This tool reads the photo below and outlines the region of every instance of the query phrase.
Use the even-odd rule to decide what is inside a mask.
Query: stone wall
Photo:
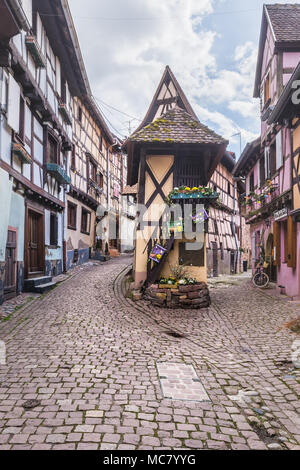
[[[184,285],[177,288],[163,288],[163,286],[156,285],[154,284],[147,288],[144,296],[155,305],[160,307],[171,308],[178,308],[195,309],[206,308],[210,306],[211,302],[208,288],[206,283],[198,283],[194,285]]]

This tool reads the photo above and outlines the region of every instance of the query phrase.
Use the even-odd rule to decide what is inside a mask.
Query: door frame
[[[15,227],[8,226],[7,233],[7,235],[9,231],[12,232],[14,232],[16,235],[16,244],[15,251],[14,268],[15,290],[7,293],[5,293],[5,284],[4,287],[4,300],[6,300],[15,297],[17,294],[17,260],[18,240],[18,229]],[[6,250],[7,248],[7,242],[6,244]],[[6,256],[5,254],[5,258],[6,260]],[[5,281],[5,276],[4,279]]]
[[[41,216],[41,226],[40,230],[41,242],[43,249],[43,254],[41,262],[41,266],[42,270],[41,273],[45,274],[45,252],[44,254],[45,246],[45,213],[44,209],[30,201],[25,201],[25,225],[24,248],[24,273],[25,279],[29,279],[27,278],[32,276],[29,275],[29,259],[28,255],[29,231],[29,212],[35,212]]]

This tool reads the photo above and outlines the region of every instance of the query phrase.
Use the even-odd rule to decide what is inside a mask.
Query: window
[[[227,183],[227,191],[230,196],[231,194],[231,186],[229,180]]]
[[[269,147],[265,147],[265,178],[268,179],[269,179],[270,175],[270,149]]]
[[[103,139],[102,135],[100,135],[99,140],[99,148],[102,153],[103,147]]]
[[[224,243],[220,242],[221,257],[221,260],[224,260],[224,253],[223,244]]]
[[[23,97],[20,97],[20,107],[19,126],[19,136],[22,140],[24,143],[25,137],[25,103]]]
[[[203,267],[204,265],[204,244],[197,244],[199,245],[199,249],[193,250],[187,250],[186,247],[187,243],[179,243],[179,255],[180,263],[181,265],[192,266]]]
[[[274,142],[270,147],[270,158],[269,156],[270,164],[269,162],[270,168],[270,177],[271,177],[275,174],[276,170],[276,142]]]
[[[61,81],[61,99],[62,103],[65,103],[66,104],[67,97],[66,90],[66,81],[62,76]]]
[[[75,204],[68,202],[68,228],[74,230],[76,230],[77,214],[77,207]]]
[[[250,188],[250,192],[254,192],[254,172],[252,172],[250,176],[250,182],[249,180]]]
[[[47,160],[49,163],[53,163],[58,164],[58,143],[49,133],[48,135],[48,151]]]
[[[84,208],[82,208],[81,226],[81,232],[87,234],[91,233],[90,232],[90,212]]]
[[[51,212],[50,219],[50,245],[53,246],[57,246],[58,244],[58,218],[56,214],[52,213]]]
[[[5,77],[4,80],[3,93],[1,106],[6,113],[8,110],[8,101],[9,85],[9,81],[8,77]]]
[[[90,160],[89,164],[90,166],[90,179],[95,182],[97,181],[97,166],[94,162]]]
[[[264,185],[266,177],[265,179],[265,163],[264,158],[261,158],[259,163],[260,167],[260,187],[262,187]]]
[[[72,148],[71,163],[71,169],[74,170],[76,169],[76,148],[75,143]]]
[[[219,235],[218,224],[217,226],[217,222],[214,218],[214,224],[215,234],[218,235]]]
[[[100,171],[97,175],[97,183],[101,189],[102,187],[103,189],[104,183],[104,178],[102,173]]]
[[[81,123],[82,121],[82,109],[79,105],[78,107],[78,113],[77,117],[79,122]]]
[[[265,79],[264,88],[264,106],[270,99],[270,72]]]

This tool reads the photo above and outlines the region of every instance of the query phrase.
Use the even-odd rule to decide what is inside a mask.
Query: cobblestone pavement
[[[130,258],[122,257],[103,265],[90,265],[21,311],[16,311],[7,322],[0,322],[0,339],[6,342],[7,365],[0,365],[0,449],[240,449],[300,449],[299,371],[292,362],[293,347],[297,349],[296,336],[282,326],[299,315],[296,307],[253,289],[249,280],[241,278],[237,285],[219,284],[212,291],[212,307],[200,311],[155,309],[146,302],[134,303],[122,296],[122,275],[117,276],[130,262]],[[163,397],[156,362],[190,365],[206,391],[210,401],[189,401],[168,399]]]

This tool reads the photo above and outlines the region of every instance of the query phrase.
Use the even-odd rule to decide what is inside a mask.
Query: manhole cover
[[[41,405],[41,402],[39,400],[31,399],[33,400],[29,400],[23,403],[22,407],[26,410],[32,409],[37,407]]]
[[[200,402],[207,401],[211,401],[195,370],[192,365],[181,363],[173,363],[169,362],[167,363],[157,363],[158,372],[164,398],[175,400],[190,401],[196,401]]]

